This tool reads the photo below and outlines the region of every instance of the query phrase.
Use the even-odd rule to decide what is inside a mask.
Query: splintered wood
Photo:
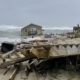
[[[23,58],[14,59],[13,61],[9,61],[5,62],[0,65],[0,68],[5,68],[7,66],[13,65],[17,63],[24,62],[22,61],[30,60],[30,58],[23,57]],[[32,58],[31,57],[31,59],[32,59]]]
[[[56,64],[59,66],[63,66],[61,67],[67,66],[67,60],[69,63],[70,66],[71,64],[71,68],[78,69],[79,66],[80,68],[80,45],[68,45],[64,44],[66,45],[46,45],[30,46],[26,46],[25,48],[21,49],[21,52],[16,51],[17,52],[13,55],[11,55],[14,51],[11,51],[1,56],[2,59],[6,61],[2,63],[1,62],[0,68],[4,68],[8,66],[14,65],[14,66],[18,63],[19,63],[19,65],[17,65],[14,71],[10,77],[9,80],[14,80],[15,77],[21,65],[20,64],[21,63],[22,63],[23,66],[24,60],[25,62],[26,68],[25,66],[24,73],[25,74],[24,76],[22,72],[21,75],[22,73],[22,80],[24,77],[24,79],[28,77],[30,72],[33,71],[35,80],[38,80],[36,74],[36,73],[43,74],[49,69],[56,66]],[[7,69],[4,74],[6,74],[9,69]],[[5,57],[8,56],[7,58]]]
[[[19,66],[18,64],[16,68],[10,77],[9,80],[14,80],[14,79],[17,74],[17,73],[20,68],[20,63]]]
[[[25,49],[25,48],[22,50],[22,54],[28,58],[37,57],[37,58],[41,58],[45,57],[43,58],[48,58],[49,53],[51,46],[45,47],[43,46],[39,48],[32,47],[31,49]]]

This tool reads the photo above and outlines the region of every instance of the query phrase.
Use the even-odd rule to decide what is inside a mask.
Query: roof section
[[[32,25],[39,27],[41,27],[41,28],[43,27],[32,23],[22,28],[23,29]]]

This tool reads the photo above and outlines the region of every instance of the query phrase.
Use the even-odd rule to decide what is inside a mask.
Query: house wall
[[[80,27],[73,27],[73,32],[76,32],[79,28],[80,30]]]
[[[42,28],[34,25],[29,25],[31,26],[28,26],[22,29],[21,31],[23,36],[28,36],[28,32],[31,31],[31,28],[36,28],[36,30],[40,30],[40,34],[42,34]],[[27,29],[27,32],[24,31]]]

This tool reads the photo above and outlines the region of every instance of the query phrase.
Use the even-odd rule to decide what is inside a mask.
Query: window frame
[[[25,29],[25,32],[28,32],[28,29]]]

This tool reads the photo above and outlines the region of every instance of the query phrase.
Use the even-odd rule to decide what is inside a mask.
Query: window
[[[36,31],[36,28],[33,28],[34,31]]]
[[[36,31],[36,28],[31,28],[31,31]]]
[[[27,32],[27,29],[25,29],[25,32]]]
[[[40,34],[40,30],[37,30],[37,34]]]

